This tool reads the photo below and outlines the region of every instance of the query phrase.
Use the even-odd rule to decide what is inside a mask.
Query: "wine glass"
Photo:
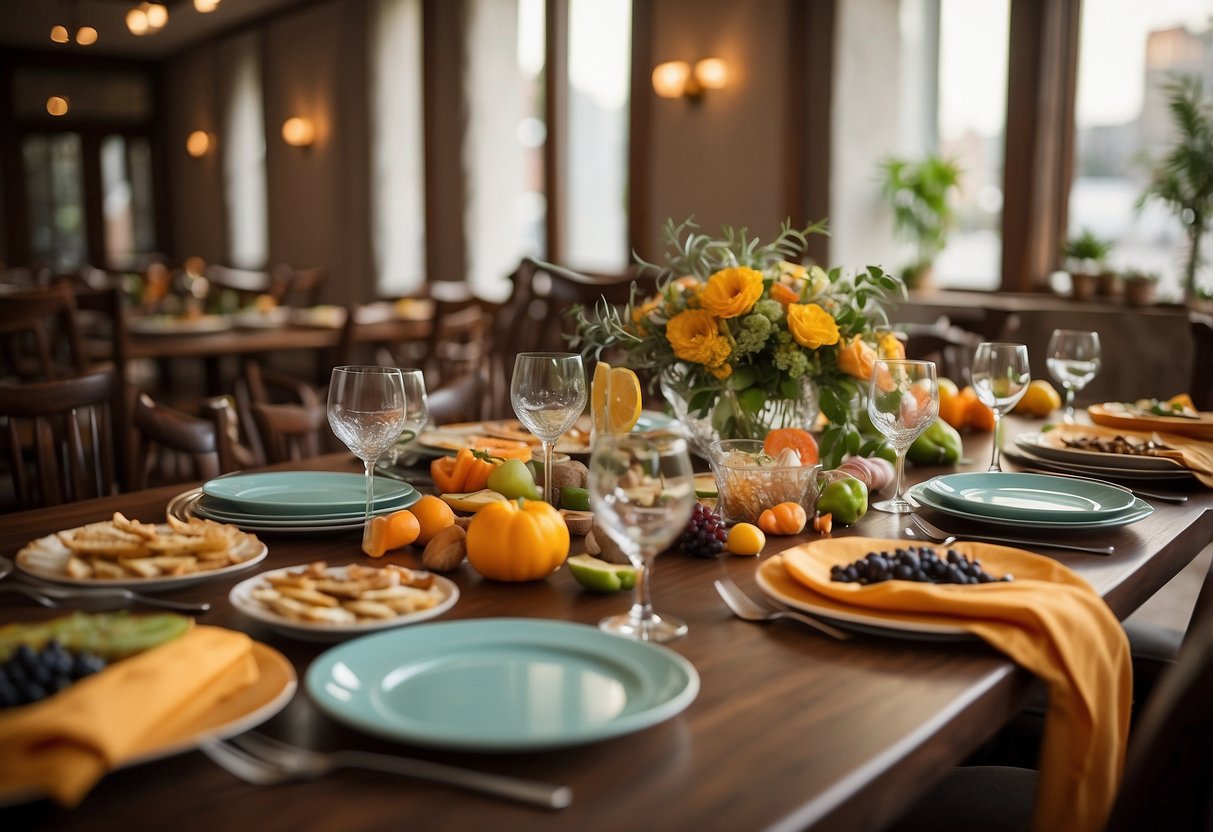
[[[373,507],[373,471],[378,458],[393,446],[406,424],[406,401],[402,374],[399,369],[379,366],[339,366],[332,371],[328,399],[328,420],[335,434],[364,464],[366,480],[366,498],[364,528],[364,543],[369,530]]]
[[[587,388],[585,371],[580,355],[571,353],[529,352],[517,354],[511,385],[511,401],[514,412],[523,425],[541,440],[544,459],[544,500],[553,504],[551,468],[553,447],[556,441],[574,424],[585,408],[587,401]]]
[[[429,421],[428,400],[423,373],[420,369],[408,368],[401,368],[402,381],[405,397],[405,417],[403,429],[390,451],[390,461],[394,466],[401,453],[407,453],[407,447],[415,442],[420,433]]]
[[[1082,390],[1095,376],[1100,368],[1100,340],[1097,332],[1060,329],[1054,329],[1047,350],[1047,365],[1049,372],[1063,387],[1065,394],[1065,407],[1063,421],[1072,424],[1075,420],[1073,401],[1076,393]]]
[[[978,399],[994,412],[994,423],[992,459],[988,472],[1001,472],[1000,460],[1001,444],[1001,417],[1012,408],[1024,395],[1030,380],[1030,367],[1027,348],[1024,344],[983,342],[978,345],[972,368],[972,380]]]
[[[870,508],[888,513],[903,514],[913,513],[913,507],[904,497],[903,489],[905,456],[909,447],[935,420],[939,406],[939,394],[935,362],[928,361],[883,359],[875,362],[871,379],[868,401],[868,413],[876,429],[886,437],[896,452],[896,465],[895,497],[875,503]]]
[[[590,501],[597,523],[627,556],[636,569],[634,602],[628,612],[603,619],[598,626],[605,631],[645,641],[665,642],[683,636],[688,631],[685,622],[671,616],[660,616],[653,612],[650,592],[651,564],[656,555],[671,544],[683,530],[691,515],[695,501],[693,472],[685,438],[674,432],[653,432],[645,434],[600,435],[590,458],[589,487]]]

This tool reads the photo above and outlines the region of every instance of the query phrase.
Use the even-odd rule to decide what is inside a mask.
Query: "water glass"
[[[876,429],[886,437],[896,452],[895,497],[871,504],[871,509],[894,514],[911,514],[914,508],[904,497],[904,462],[909,446],[933,423],[938,414],[939,398],[936,364],[929,361],[882,359],[875,362],[871,379],[868,401],[868,413]]]
[[[686,622],[668,615],[658,615],[653,611],[650,590],[652,563],[658,553],[672,544],[686,526],[696,501],[692,467],[685,440],[680,434],[662,431],[644,434],[600,435],[590,457],[588,481],[591,507],[595,513],[596,523],[627,556],[637,571],[634,601],[628,612],[603,619],[598,626],[605,631],[644,641],[665,642],[679,637],[688,632]]]
[[[1072,424],[1075,420],[1073,401],[1077,392],[1081,391],[1095,376],[1100,368],[1100,340],[1097,332],[1060,329],[1054,329],[1047,350],[1047,366],[1050,374],[1063,387],[1065,398],[1064,422]]]
[[[511,383],[511,401],[515,414],[523,425],[541,441],[544,458],[544,500],[554,504],[551,471],[553,446],[576,421],[585,409],[588,397],[586,377],[581,356],[573,353],[531,352],[517,355]]]
[[[1026,392],[1030,379],[1030,366],[1027,348],[1024,344],[984,342],[977,346],[972,369],[972,380],[978,399],[992,410],[994,415],[994,429],[992,459],[988,471],[1000,473],[1001,431],[1001,417],[1014,407]]]

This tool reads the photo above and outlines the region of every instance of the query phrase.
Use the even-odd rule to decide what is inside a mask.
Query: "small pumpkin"
[[[799,504],[791,501],[778,504],[762,512],[760,516],[758,525],[764,533],[778,535],[792,535],[800,533],[805,527],[807,520],[806,510]]]
[[[520,499],[516,501],[501,501],[492,503],[477,513],[468,527],[466,542],[468,560],[478,573],[489,579],[510,582],[536,580],[551,574],[565,562],[569,551],[570,535],[564,520],[555,508],[545,502]]]

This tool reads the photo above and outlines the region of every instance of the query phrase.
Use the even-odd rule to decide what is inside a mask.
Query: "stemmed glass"
[[[895,494],[893,498],[871,504],[871,508],[888,513],[903,514],[913,513],[913,506],[905,499],[903,490],[905,457],[909,447],[934,421],[938,413],[939,399],[936,365],[928,361],[887,359],[876,361],[871,379],[868,402],[868,413],[875,427],[885,436],[896,451],[896,471]]]
[[[1072,424],[1075,420],[1073,401],[1076,393],[1082,390],[1095,376],[1100,368],[1100,340],[1097,332],[1060,329],[1054,329],[1047,350],[1047,365],[1049,372],[1062,386],[1065,392],[1065,408],[1063,421]]]
[[[972,380],[978,399],[994,412],[994,423],[992,459],[988,472],[1001,472],[1000,457],[1002,440],[1001,429],[1001,417],[1012,409],[1025,393],[1030,380],[1030,367],[1027,348],[1024,344],[983,342],[978,345],[972,368]]]
[[[589,489],[591,507],[595,513],[597,523],[627,556],[636,569],[634,602],[628,612],[603,619],[598,626],[605,631],[645,641],[666,642],[687,633],[687,624],[678,618],[654,614],[650,595],[651,564],[656,555],[671,544],[684,528],[691,515],[695,501],[693,472],[685,438],[675,432],[654,432],[646,434],[599,435],[590,458]]]
[[[373,508],[373,472],[378,459],[395,444],[406,423],[406,400],[402,372],[397,368],[374,366],[340,366],[332,371],[328,400],[328,420],[335,434],[364,464],[366,480],[366,495],[364,537],[369,531]]]
[[[546,474],[551,471],[553,445],[574,424],[585,408],[587,401],[587,388],[585,371],[580,355],[569,353],[536,352],[517,354],[511,385],[511,401],[514,412],[523,425],[541,440],[544,458],[544,500],[553,504],[552,478]]]
[[[402,381],[405,397],[405,418],[402,431],[393,446],[390,453],[391,464],[395,464],[401,453],[407,453],[406,447],[414,442],[429,421],[428,400],[423,373],[420,369],[408,368],[401,368]]]

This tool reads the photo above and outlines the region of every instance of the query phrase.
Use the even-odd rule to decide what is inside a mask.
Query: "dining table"
[[[858,635],[840,642],[793,621],[753,623],[734,616],[714,590],[713,581],[727,577],[758,598],[757,564],[785,549],[818,537],[812,530],[789,537],[770,536],[760,557],[694,558],[669,551],[655,560],[654,604],[688,622],[688,635],[666,646],[692,663],[701,680],[697,698],[679,714],[635,733],[566,748],[485,752],[423,747],[369,736],[328,718],[301,686],[288,705],[257,730],[306,748],[371,750],[571,786],[573,801],[566,809],[540,809],[385,774],[343,770],[312,781],[258,787],[239,780],[195,750],[111,772],[72,810],[42,799],[0,809],[0,827],[8,829],[312,829],[364,830],[421,826],[431,830],[499,829],[554,830],[881,830],[948,772],[984,745],[1018,713],[1035,685],[1032,676],[977,639],[931,640],[894,633]],[[1213,491],[1192,485],[1186,502],[1153,502],[1154,514],[1130,525],[1083,532],[1082,542],[1115,546],[1111,556],[1034,547],[1082,575],[1121,620],[1150,598],[1213,540]],[[628,593],[589,593],[563,568],[543,580],[507,584],[483,579],[465,562],[448,576],[460,587],[459,601],[436,622],[492,618],[550,619],[590,625],[628,607]],[[168,486],[58,507],[10,514],[0,518],[0,554],[9,557],[29,541],[57,530],[108,518],[116,511],[147,521],[163,518],[167,505],[185,486]],[[227,594],[248,572],[163,592],[165,599],[211,602],[200,622],[242,631],[286,655],[301,678],[329,645],[293,639],[235,610]],[[269,551],[257,570],[323,561],[333,565],[364,561],[358,533],[259,534]],[[950,471],[983,471],[991,452],[991,433],[969,433],[959,466],[907,468],[911,484]],[[850,528],[834,527],[834,537],[903,538],[907,517],[870,511]],[[61,614],[0,594],[0,625]],[[276,466],[277,470],[360,471],[360,463],[347,453]],[[1012,415],[1003,421],[1006,432],[1039,431],[1040,422]],[[419,549],[393,551],[381,561],[419,567]],[[424,465],[405,475],[421,491],[433,490]]]

